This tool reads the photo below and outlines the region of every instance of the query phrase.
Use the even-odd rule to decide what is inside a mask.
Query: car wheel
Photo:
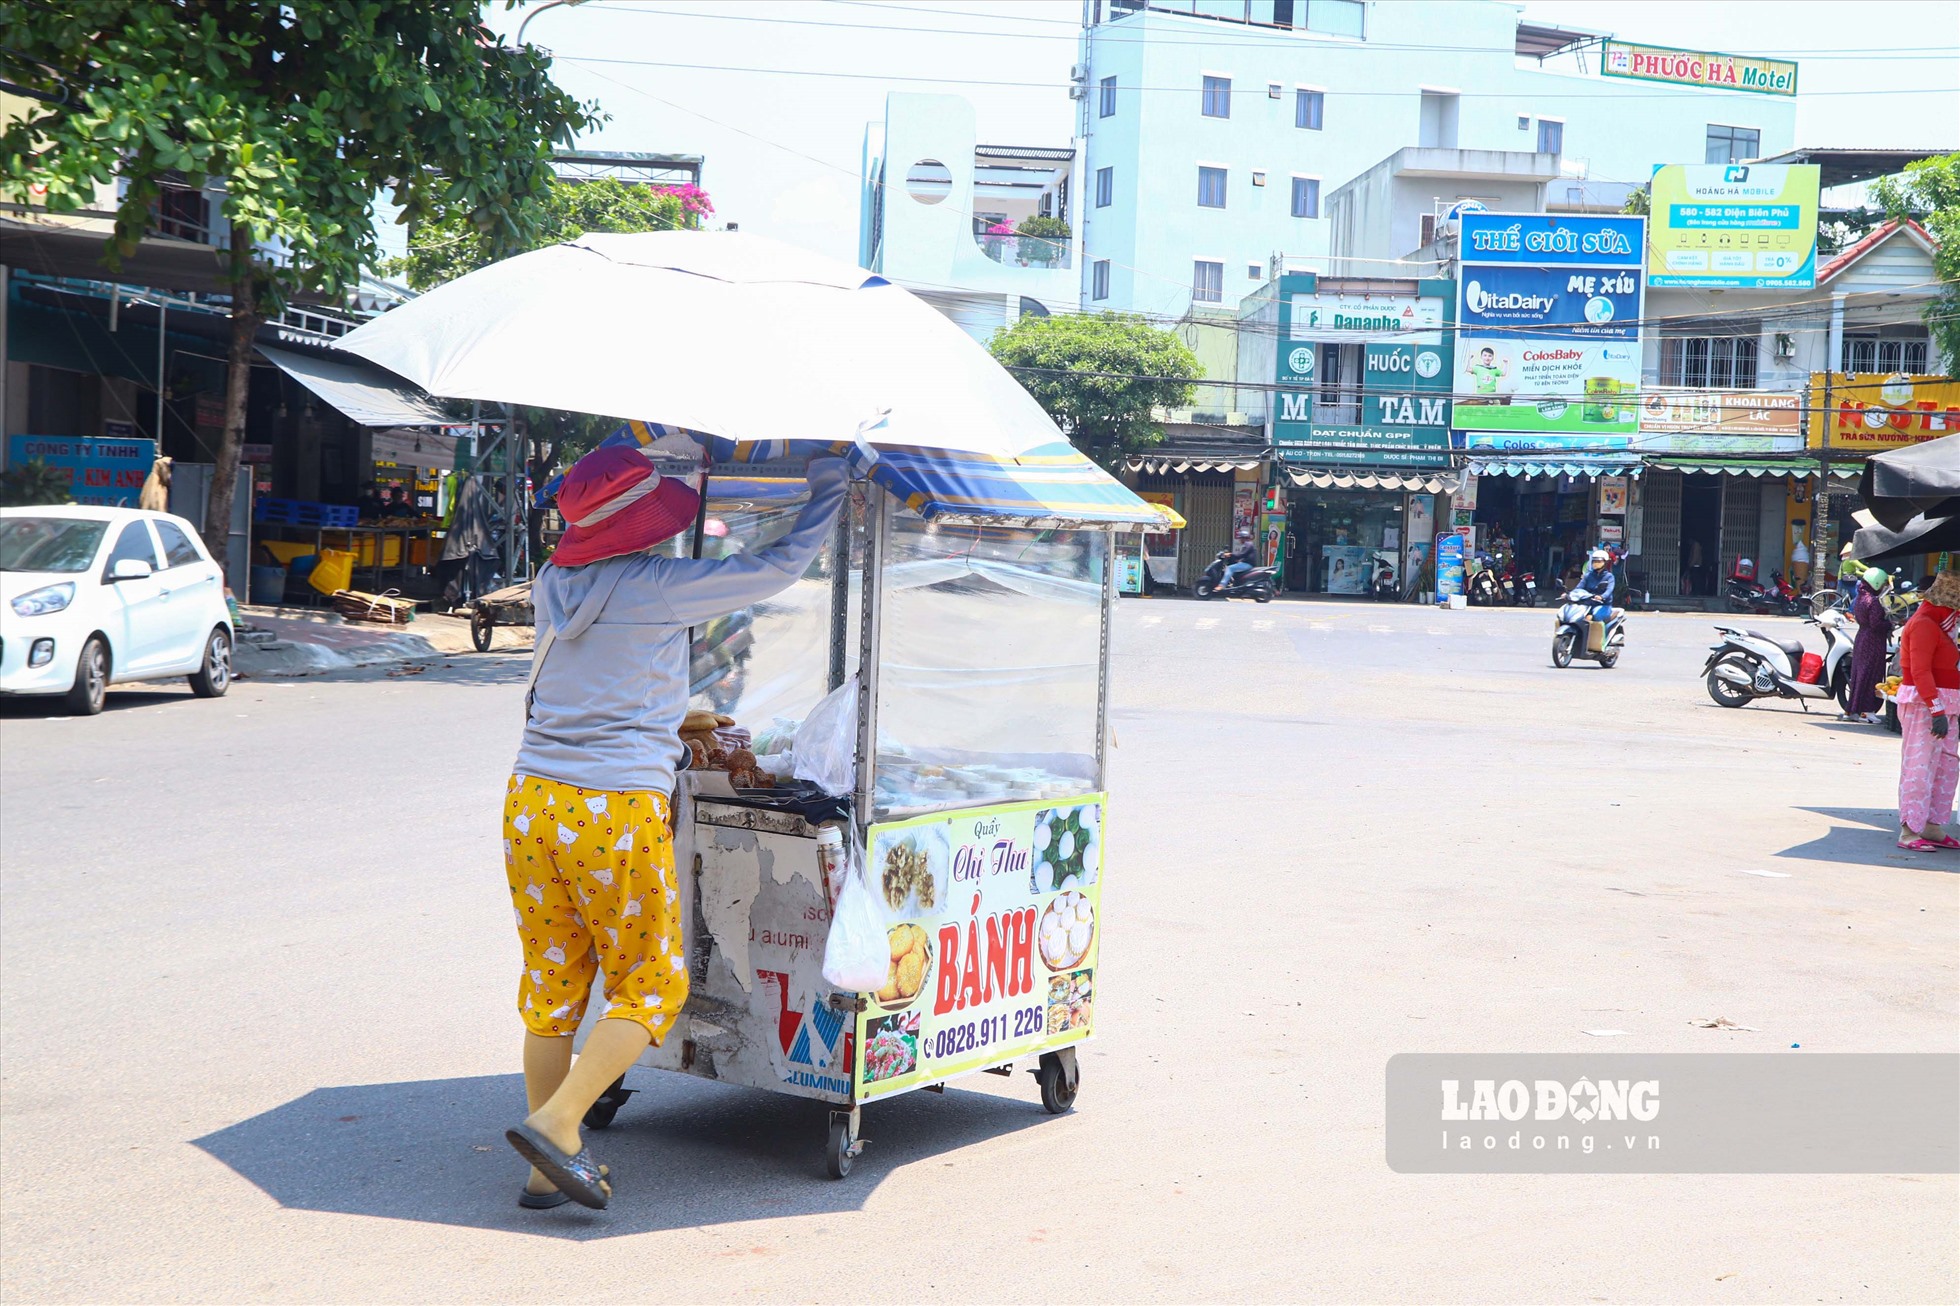
[[[109,646],[101,636],[92,635],[85,643],[78,659],[75,681],[63,700],[67,709],[76,715],[96,715],[103,710],[111,666]]]
[[[195,695],[208,698],[222,697],[227,691],[232,679],[232,645],[230,632],[222,625],[214,628],[207,640],[203,663],[199,670],[187,678]]]

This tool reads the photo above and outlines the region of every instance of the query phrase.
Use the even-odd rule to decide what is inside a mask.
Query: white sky
[[[866,123],[881,119],[886,91],[944,89],[975,102],[983,142],[1027,145],[1067,145],[1074,118],[1063,84],[1076,54],[1079,0],[935,3],[931,0],[717,0],[590,0],[538,14],[526,39],[555,53],[558,83],[582,99],[599,101],[612,120],[580,140],[580,147],[704,154],[704,182],[723,220],[845,259],[855,258],[859,167]],[[1797,138],[1802,146],[1960,146],[1960,0],[1754,0],[1529,0],[1524,11],[1531,20],[1609,32],[1636,41],[1797,59],[1801,67]],[[661,63],[846,74],[817,76],[647,66]],[[509,37],[532,6],[513,14],[493,9],[487,21]],[[954,80],[1052,83],[1052,87],[959,85]]]

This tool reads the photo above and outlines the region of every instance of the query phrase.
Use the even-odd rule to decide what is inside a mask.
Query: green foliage
[[[1022,220],[1016,229],[1018,235],[1045,238],[1059,238],[1065,240],[1072,235],[1070,225],[1064,220],[1058,218],[1045,216],[1032,216]]]
[[[0,473],[0,507],[24,507],[73,503],[72,492],[73,474],[68,468],[51,468],[39,459],[20,464]]]
[[[222,180],[224,217],[256,241],[283,243],[289,260],[254,270],[271,297],[299,290],[330,291],[350,283],[378,256],[368,207],[377,192],[390,191],[410,222],[460,208],[485,236],[520,242],[530,235],[539,201],[551,184],[549,149],[595,121],[591,113],[551,83],[545,54],[506,46],[482,23],[476,0],[428,0],[415,4],[306,0],[278,5],[237,0],[187,6],[172,0],[95,0],[71,5],[14,4],[0,9],[0,44],[35,73],[27,88],[51,95],[0,131],[1,187],[44,185],[50,210],[74,210],[94,203],[96,184],[127,178],[127,194],[116,207],[115,254],[133,254],[164,180],[177,173],[193,185]]]
[[[0,4],[0,47],[30,106],[0,128],[0,198],[25,199],[28,186],[44,186],[46,208],[60,213],[94,205],[98,187],[125,180],[108,249],[112,268],[136,250],[165,182],[223,184],[222,216],[229,225],[232,316],[225,424],[203,530],[221,557],[246,415],[246,373],[258,324],[294,292],[336,293],[378,258],[370,202],[387,191],[411,224],[457,210],[490,242],[522,249],[552,182],[550,148],[597,119],[550,81],[548,55],[507,46],[482,23],[478,0],[290,0],[279,5],[258,0],[80,0],[67,4]],[[276,259],[259,253],[264,244],[283,250]]]
[[[1919,220],[1938,244],[1934,257],[1935,274],[1944,287],[1943,293],[1926,308],[1925,317],[1930,335],[1945,357],[1947,370],[1960,366],[1960,152],[1915,161],[1900,175],[1880,179],[1870,188],[1873,196],[1892,218]]]
[[[554,181],[542,195],[534,228],[518,248],[495,233],[480,232],[466,211],[457,208],[413,227],[407,257],[387,263],[386,274],[405,277],[414,289],[428,289],[512,254],[555,244],[588,232],[636,232],[699,228],[700,211],[689,211],[681,192],[606,178],[576,183]]]
[[[1624,202],[1620,211],[1623,214],[1645,216],[1651,213],[1651,186],[1640,186],[1631,191]]]
[[[1071,231],[1067,222],[1054,217],[1032,216],[1022,220],[1015,233],[1022,238],[1019,242],[1019,254],[1029,265],[1048,267],[1060,261],[1066,252]]]
[[[1154,408],[1175,408],[1188,404],[1201,371],[1195,355],[1177,336],[1133,315],[1108,312],[1047,317],[1025,316],[996,334],[989,348],[998,362],[1009,368],[1084,454],[1111,468],[1126,454],[1159,442],[1163,436],[1151,416]]]

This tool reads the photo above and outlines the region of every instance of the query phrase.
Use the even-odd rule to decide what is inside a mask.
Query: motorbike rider
[[[1596,607],[1592,618],[1604,624],[1610,620],[1615,586],[1615,576],[1610,565],[1611,555],[1605,548],[1595,548],[1588,554],[1588,569],[1577,581],[1575,588],[1591,596]]]
[[[1236,585],[1241,576],[1257,567],[1257,550],[1250,530],[1242,528],[1237,532],[1237,544],[1231,551],[1219,587],[1224,588]]]

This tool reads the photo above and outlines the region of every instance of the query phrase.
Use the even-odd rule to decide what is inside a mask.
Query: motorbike
[[[1615,666],[1624,646],[1624,626],[1625,608],[1613,607],[1603,629],[1597,650],[1592,645],[1593,613],[1599,605],[1595,596],[1582,589],[1575,588],[1564,594],[1564,600],[1556,614],[1552,659],[1554,666],[1563,669],[1569,667],[1575,658],[1583,657],[1597,662],[1603,668],[1610,669]]]
[[[1823,631],[1826,651],[1821,655],[1807,651],[1801,640],[1781,640],[1768,633],[1718,624],[1716,629],[1721,641],[1712,645],[1702,672],[1710,698],[1719,706],[1737,709],[1759,698],[1775,697],[1800,700],[1807,711],[1809,699],[1836,700],[1841,710],[1848,710],[1850,655],[1854,637],[1843,611],[1831,610],[1804,622]]]
[[[1371,572],[1369,582],[1370,593],[1376,601],[1395,602],[1401,597],[1397,583],[1397,558],[1391,550],[1375,550],[1371,557]]]
[[[1236,582],[1229,585],[1223,584],[1224,570],[1232,555],[1230,550],[1222,550],[1197,580],[1193,590],[1195,597],[1205,600],[1216,598],[1250,598],[1259,603],[1270,602],[1275,595],[1278,585],[1275,567],[1256,567],[1240,576]]]

